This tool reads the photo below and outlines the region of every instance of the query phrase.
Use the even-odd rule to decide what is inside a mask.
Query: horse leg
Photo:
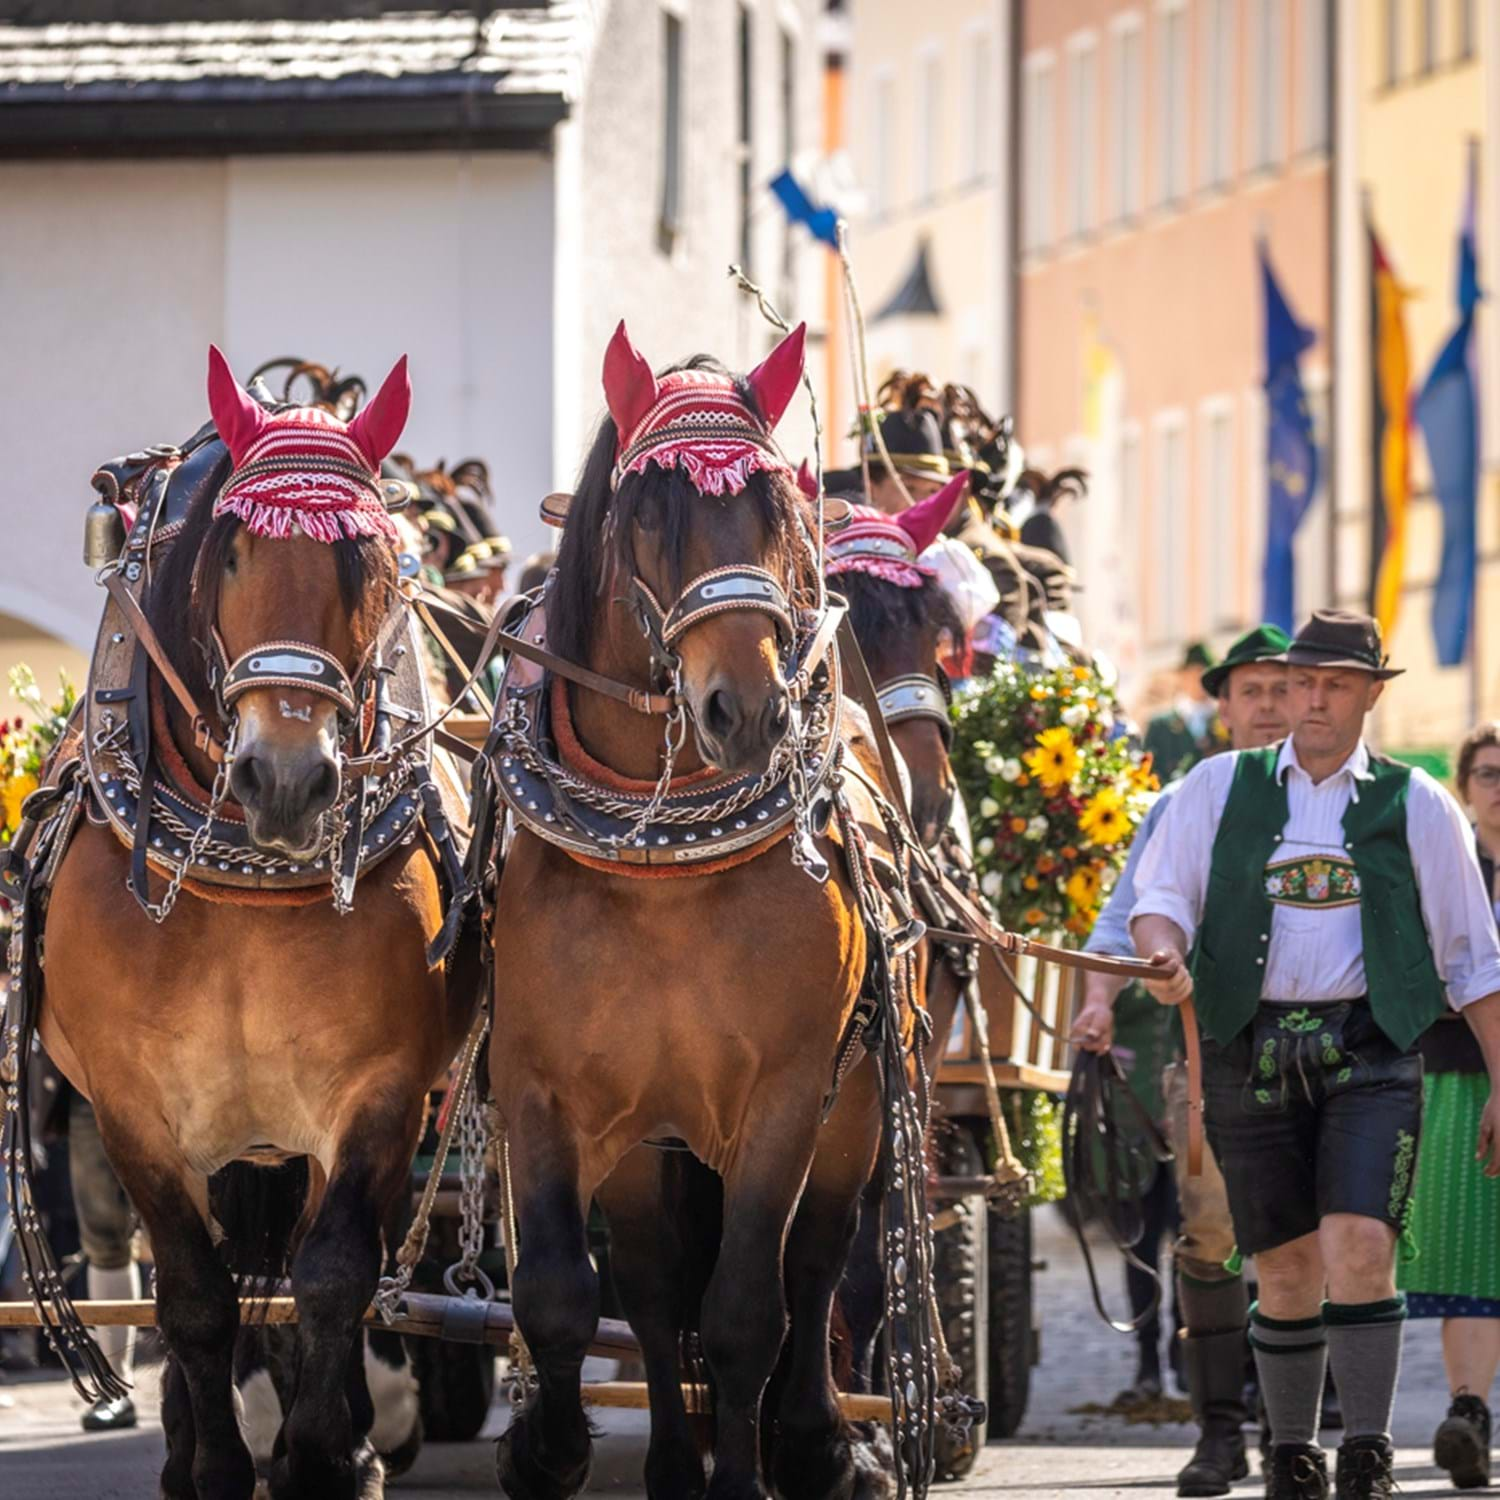
[[[860,1196],[858,1221],[838,1298],[850,1345],[852,1390],[869,1394],[875,1390],[875,1352],[884,1318],[884,1291],[880,1260],[881,1193],[877,1185],[868,1185]]]
[[[234,1282],[207,1231],[206,1179],[192,1171],[160,1124],[151,1131],[148,1110],[133,1111],[129,1125],[112,1118],[101,1099],[96,1101],[102,1138],[118,1175],[147,1228],[155,1257],[157,1322],[171,1356],[164,1385],[163,1420],[168,1450],[160,1481],[163,1500],[249,1500],[255,1488],[255,1468],[236,1419],[232,1388],[232,1362],[240,1311]]]
[[[648,1500],[702,1500],[706,1483],[703,1463],[682,1392],[681,1335],[695,1316],[704,1277],[694,1278],[683,1236],[686,1231],[718,1247],[717,1178],[693,1158],[682,1152],[663,1153],[644,1146],[627,1153],[597,1195],[609,1223],[611,1273],[625,1313],[641,1345],[651,1407],[651,1435],[644,1469]]]
[[[776,1492],[786,1500],[843,1500],[887,1494],[884,1476],[872,1467],[857,1465],[850,1443],[851,1432],[838,1408],[830,1361],[830,1324],[833,1305],[860,1219],[860,1198],[872,1169],[880,1122],[873,1067],[862,1068],[846,1079],[837,1107],[821,1134],[806,1186],[788,1234],[783,1266],[791,1325],[783,1379],[780,1384],[772,1471]],[[878,1260],[873,1273],[879,1282]]]
[[[537,1392],[515,1416],[497,1445],[496,1462],[498,1481],[511,1500],[567,1500],[586,1485],[591,1464],[592,1436],[581,1402],[581,1366],[598,1323],[599,1279],[588,1254],[585,1213],[593,1185],[582,1183],[579,1155],[571,1124],[551,1102],[521,1109],[509,1135],[519,1241],[512,1291],[514,1318],[528,1349],[537,1379]]]
[[[781,1266],[789,1225],[811,1162],[818,1127],[815,1114],[809,1119],[748,1118],[739,1130],[736,1154],[724,1174],[724,1214],[719,1256],[701,1308],[701,1332],[704,1355],[713,1380],[716,1426],[713,1475],[707,1500],[767,1500],[760,1473],[759,1410],[763,1394],[781,1351],[787,1325]]]
[[[374,1416],[364,1372],[362,1320],[376,1289],[381,1267],[380,1226],[392,1196],[407,1182],[407,1145],[415,1139],[421,1099],[413,1094],[411,1108],[398,1118],[389,1110],[357,1116],[345,1130],[323,1200],[292,1262],[291,1280],[300,1323],[296,1394],[287,1415],[270,1483],[274,1500],[364,1500],[383,1494],[383,1467],[367,1439]]]

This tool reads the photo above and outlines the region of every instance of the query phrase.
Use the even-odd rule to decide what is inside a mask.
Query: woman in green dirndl
[[[1433,1025],[1423,1040],[1425,1109],[1410,1225],[1415,1256],[1401,1261],[1397,1282],[1406,1293],[1408,1317],[1441,1317],[1444,1360],[1453,1402],[1435,1437],[1434,1458],[1460,1489],[1489,1484],[1491,1415],[1487,1400],[1500,1360],[1500,1178],[1486,1177],[1472,1150],[1489,1090],[1484,1057],[1471,1029],[1452,1011]],[[1459,750],[1456,787],[1474,817],[1480,863],[1500,923],[1500,892],[1495,864],[1500,857],[1500,722],[1473,729]]]

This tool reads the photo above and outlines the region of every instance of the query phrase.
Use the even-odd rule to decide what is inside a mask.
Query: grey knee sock
[[[1311,1444],[1316,1442],[1328,1347],[1322,1316],[1295,1320],[1274,1319],[1261,1312],[1257,1302],[1250,1309],[1249,1339],[1254,1350],[1261,1391],[1269,1417],[1274,1444]]]
[[[1333,1372],[1344,1414],[1344,1438],[1367,1436],[1390,1437],[1390,1425],[1399,1370],[1406,1308],[1404,1295],[1365,1304],[1325,1303],[1323,1311]]]

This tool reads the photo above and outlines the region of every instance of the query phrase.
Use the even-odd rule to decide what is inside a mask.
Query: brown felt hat
[[[1284,655],[1288,665],[1362,670],[1382,680],[1401,675],[1402,670],[1388,667],[1378,623],[1373,617],[1354,611],[1329,609],[1314,611],[1310,620],[1298,632]]]

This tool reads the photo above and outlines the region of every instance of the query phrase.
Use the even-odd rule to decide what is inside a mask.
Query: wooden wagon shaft
[[[610,1382],[585,1383],[582,1387],[583,1398],[586,1403],[597,1407],[643,1409],[649,1406],[648,1389],[644,1383],[614,1381]],[[890,1400],[887,1396],[840,1392],[835,1395],[841,1412],[848,1420],[861,1421],[889,1422],[891,1410]],[[688,1412],[696,1413],[712,1409],[707,1388],[701,1385],[685,1384],[682,1389]]]
[[[415,1336],[440,1338],[447,1305],[465,1300],[442,1295],[410,1292],[403,1297],[404,1314],[392,1325],[386,1325],[372,1306],[364,1315],[367,1326],[386,1327]],[[81,1301],[74,1303],[81,1321],[89,1327],[156,1327],[156,1303],[151,1299],[114,1301]],[[641,1348],[629,1325],[621,1320],[600,1319],[589,1352],[606,1357],[639,1358]],[[241,1299],[241,1311],[246,1317],[259,1317],[263,1308],[265,1323],[288,1324],[298,1321],[295,1299],[289,1296]],[[483,1343],[506,1346],[513,1330],[513,1313],[508,1303],[489,1303],[486,1309]],[[0,1327],[40,1327],[40,1319],[32,1302],[0,1302]]]

